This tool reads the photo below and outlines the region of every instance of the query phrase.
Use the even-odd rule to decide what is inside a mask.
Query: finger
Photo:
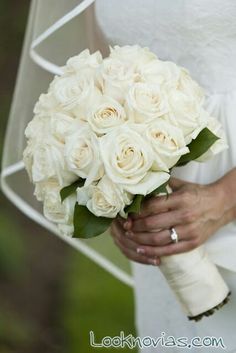
[[[132,227],[132,223],[133,223],[131,218],[129,217],[128,217],[123,224],[123,229],[127,231],[131,229]]]
[[[115,244],[119,247],[123,254],[131,260],[145,264],[158,265],[160,264],[160,260],[159,258],[155,256],[154,258],[149,258],[137,252],[138,245],[134,242],[126,237],[122,228],[119,223],[120,222],[113,222],[111,228],[111,233],[113,237]]]
[[[153,197],[149,199],[144,201],[140,212],[139,215],[136,215],[136,218],[142,218],[150,215],[162,213],[166,212],[168,210],[178,209],[181,204],[181,195],[176,192],[169,195]]]
[[[123,228],[125,230],[130,230],[132,226],[132,219],[133,218],[129,217],[126,219],[119,216],[115,219],[114,223],[115,222],[117,222],[115,221],[119,222],[119,223]]]
[[[153,231],[159,229],[168,229],[176,225],[188,223],[188,220],[186,216],[187,212],[183,212],[182,210],[175,210],[173,211],[167,212],[154,215],[139,219],[133,220],[132,230],[134,233],[139,232],[148,232]]]
[[[137,232],[133,233],[133,231],[130,236],[137,244],[142,245],[161,246],[169,244],[172,242],[170,235],[170,230],[168,229],[164,230],[162,230],[158,232]]]
[[[136,250],[130,249],[126,247],[121,243],[119,238],[115,238],[114,240],[116,244],[120,249],[125,256],[131,260],[140,263],[150,265],[158,266],[160,263],[160,259],[157,257],[156,256],[152,257],[148,257],[144,255],[143,255]]]
[[[171,238],[171,229],[164,229],[157,232],[129,232],[132,234],[127,234],[130,238],[138,244],[141,245],[162,246],[167,245],[173,243],[172,239]],[[185,240],[188,241],[194,239],[193,229],[194,231],[195,229],[196,228],[188,225],[180,225],[174,227],[178,235],[178,240],[181,241]]]
[[[140,246],[137,251],[139,253],[148,257],[153,257],[158,256],[156,257],[168,256],[185,252],[189,251],[197,247],[194,241],[181,241],[177,243],[171,243],[171,244],[160,247],[148,246]]]
[[[131,232],[127,231],[125,232],[122,227],[118,222],[115,222],[112,224],[111,231],[113,235],[113,238],[117,238],[122,246],[123,247],[132,250],[134,250],[134,252],[137,252],[137,249],[139,245],[139,243],[135,241],[134,234]]]
[[[114,237],[118,239],[120,244],[125,248],[133,250],[136,252],[137,252],[137,248],[139,244],[134,241],[129,235],[128,237],[126,233],[123,229],[122,226],[118,223],[114,223],[112,226],[112,232],[115,236]]]

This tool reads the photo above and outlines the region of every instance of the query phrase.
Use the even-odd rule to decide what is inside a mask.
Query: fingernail
[[[128,229],[129,227],[130,222],[128,221],[126,221],[123,225],[124,229]]]
[[[157,259],[148,259],[148,263],[154,266],[157,266],[158,264],[158,263]]]
[[[133,232],[131,231],[126,231],[125,234],[127,237],[132,237],[133,236]]]
[[[145,254],[145,250],[142,248],[137,248],[137,253],[140,254]]]

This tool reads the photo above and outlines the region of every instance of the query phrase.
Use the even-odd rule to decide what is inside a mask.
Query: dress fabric
[[[173,61],[178,64],[187,68],[191,74],[205,90],[206,96],[205,106],[211,114],[219,119],[223,125],[228,139],[229,149],[207,162],[202,164],[193,162],[186,166],[174,170],[173,174],[182,179],[203,184],[215,181],[236,166],[236,37],[236,2],[232,0],[132,0],[96,0],[96,21],[109,44],[130,45],[137,44],[148,47],[157,54],[160,59]],[[231,302],[210,318],[204,318],[200,323],[192,324],[186,319],[158,269],[148,266],[132,263],[135,281],[136,317],[138,331],[141,336],[158,336],[162,330],[174,335],[201,335],[223,336],[228,347],[221,352],[236,352],[236,338],[233,333],[236,323],[236,222],[232,222],[222,228],[205,243],[210,257],[215,264],[220,266],[220,270],[232,291]],[[180,349],[162,347],[158,349],[150,348],[143,350],[147,352],[180,352]],[[195,350],[199,352],[212,352],[222,350],[209,347]]]

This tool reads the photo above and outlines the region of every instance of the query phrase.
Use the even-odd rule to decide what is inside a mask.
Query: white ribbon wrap
[[[174,255],[166,256],[161,257],[161,263],[160,268],[167,281],[180,303],[184,311],[188,317],[194,317],[202,314],[212,309],[224,301],[228,295],[230,291],[227,285],[218,270],[216,265],[211,261],[203,244],[201,246],[193,250],[187,252]],[[172,193],[170,186],[167,186],[168,195]],[[157,196],[167,195],[162,193]]]
[[[161,257],[161,263],[160,268],[170,286],[177,297],[188,317],[192,317],[197,316],[213,308],[223,302],[229,293],[229,289],[218,270],[215,264],[211,262],[203,245],[191,251],[184,253],[168,256]]]

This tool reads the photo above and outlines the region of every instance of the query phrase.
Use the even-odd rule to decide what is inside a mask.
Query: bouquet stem
[[[230,293],[229,289],[218,270],[215,264],[211,262],[203,245],[189,252],[168,256],[162,256],[160,268],[168,283],[177,297],[180,303],[188,317],[191,320],[199,321],[202,317],[211,315],[218,309],[228,302]]]

